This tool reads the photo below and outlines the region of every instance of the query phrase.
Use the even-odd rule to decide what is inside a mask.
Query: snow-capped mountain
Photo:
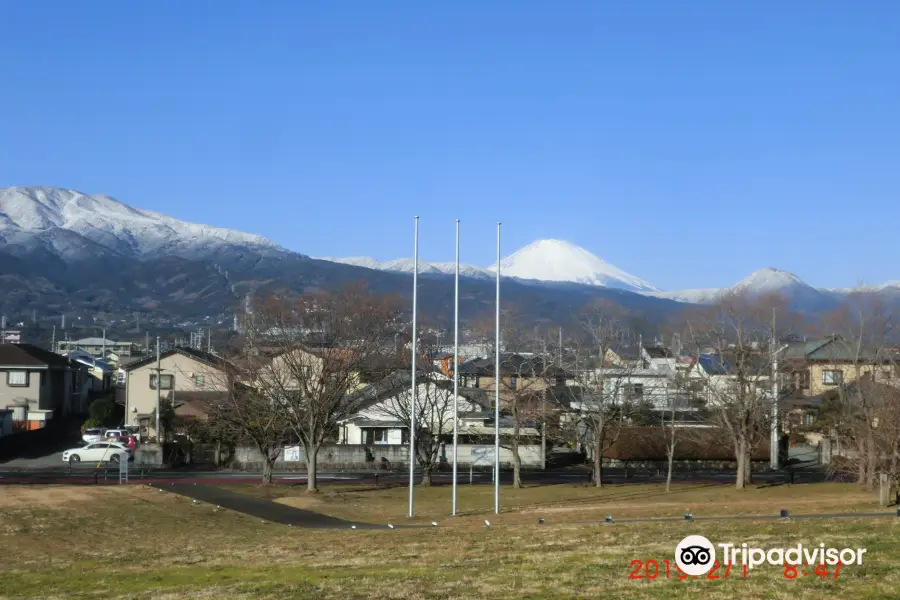
[[[574,283],[633,291],[657,291],[652,285],[615,267],[584,249],[568,242],[548,239],[534,242],[501,260],[501,275],[506,278],[543,282],[564,283]],[[400,259],[383,262],[367,257],[322,258],[329,261],[387,271],[413,273],[415,262],[411,259]],[[455,274],[455,262],[428,263],[419,261],[419,274],[450,275]],[[486,268],[460,264],[460,276],[484,279],[496,277],[496,264]]]
[[[224,248],[250,248],[262,254],[275,254],[287,251],[263,237],[233,230],[185,222],[156,212],[134,208],[108,196],[83,194],[73,190],[44,187],[0,187],[0,247],[41,247],[57,255],[89,254],[100,249],[116,254],[139,258],[158,256],[181,256],[192,258],[218,253]]]
[[[796,275],[790,272],[770,267],[756,270],[749,276],[730,287],[659,292],[652,293],[653,296],[691,303],[700,304],[713,303],[727,294],[737,293],[753,297],[776,293],[784,297],[794,306],[817,310],[833,304],[836,299],[835,295],[826,290],[819,290],[807,284]]]
[[[385,271],[412,274],[415,268],[414,259],[397,259],[389,261],[379,261],[370,257],[350,257],[346,258],[320,257],[321,260]],[[455,275],[455,262],[440,262],[430,263],[419,260],[418,270],[420,274],[437,275]],[[494,274],[487,269],[467,264],[460,264],[460,276],[480,279],[493,278]]]
[[[581,247],[566,241],[553,239],[546,239],[533,242],[500,261],[501,274],[522,279],[550,282],[568,282],[634,291],[649,292],[658,291],[651,284],[612,265]],[[496,272],[496,265],[492,265],[488,270]]]

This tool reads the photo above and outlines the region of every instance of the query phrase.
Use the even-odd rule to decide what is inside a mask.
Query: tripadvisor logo
[[[675,548],[675,560],[679,569],[687,575],[696,576],[705,574],[713,567],[715,560],[715,547],[706,537],[697,535],[686,536]]]
[[[750,569],[767,563],[776,566],[791,565],[855,565],[862,564],[864,554],[868,551],[864,548],[840,548],[826,547],[824,543],[811,546],[800,544],[788,548],[780,547],[766,549],[750,546],[746,543],[739,544],[727,543],[714,544],[704,536],[690,535],[680,541],[675,550],[675,557],[678,568],[687,575],[697,576],[704,575],[712,569],[716,562],[716,546],[721,550],[723,564],[745,565]]]

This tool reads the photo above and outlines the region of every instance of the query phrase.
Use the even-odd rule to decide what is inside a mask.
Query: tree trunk
[[[216,439],[214,450],[214,465],[218,468],[221,464],[221,441]]]
[[[519,413],[516,400],[513,403],[513,430],[511,442],[511,450],[513,461],[513,488],[522,488],[521,477],[521,459],[519,451],[519,442],[520,424]]]
[[[262,483],[268,485],[272,484],[273,482],[274,464],[278,457],[272,457],[268,451],[263,454],[264,460],[262,478]]]
[[[429,488],[432,484],[432,472],[433,470],[431,465],[423,465],[422,470],[421,485]]]
[[[603,440],[598,430],[594,430],[593,466],[593,480],[595,487],[602,488],[602,452]]]
[[[319,448],[319,444],[310,444],[309,447],[305,448],[307,455],[307,492],[312,493],[318,492],[317,481],[317,456]]]
[[[867,489],[874,490],[876,481],[877,461],[878,457],[874,434],[870,428],[870,430],[867,436],[866,453],[865,457],[867,465],[866,480]]]
[[[666,488],[666,492],[670,492],[671,483],[673,474],[674,460],[674,452],[675,450],[674,437],[668,449],[667,456],[667,469]]]
[[[745,489],[746,483],[746,475],[745,473],[748,466],[746,463],[747,455],[746,449],[747,445],[745,439],[739,439],[736,445],[737,473],[736,476],[736,489],[742,490]]]

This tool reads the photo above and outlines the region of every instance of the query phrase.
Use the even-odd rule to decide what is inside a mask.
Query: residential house
[[[89,390],[93,392],[102,392],[112,389],[117,376],[117,369],[111,364],[105,361],[99,359],[90,354],[82,352],[73,352],[68,355],[69,359],[83,366],[86,373],[90,376],[87,380],[89,385]]]
[[[500,357],[501,396],[517,390],[527,389],[536,392],[552,387],[564,387],[570,374],[540,356],[528,356],[518,353],[503,353]],[[459,376],[460,386],[464,388],[480,389],[488,391],[495,389],[497,378],[495,371],[495,357],[488,357],[470,360],[459,365]]]
[[[2,344],[0,348],[0,409],[10,409],[13,413],[12,419],[17,429],[38,429],[44,427],[51,419],[65,416],[72,413],[82,413],[86,411],[86,395],[81,387],[81,370],[77,364],[60,355],[29,344]]]
[[[732,356],[715,353],[705,353],[699,355],[698,359],[688,371],[687,378],[689,387],[699,400],[703,401],[710,406],[727,398],[738,382],[738,374],[735,366],[737,362]],[[749,356],[744,360],[745,370],[744,376],[746,384],[762,394],[770,394],[771,380],[771,375],[767,367],[768,359],[767,355],[761,353]]]
[[[821,339],[791,343],[779,354],[779,372],[786,389],[794,390],[799,395],[808,397],[819,396],[845,383],[851,382],[859,375],[874,372],[877,380],[888,382],[897,382],[898,376],[895,355],[866,348],[858,348],[857,344],[838,336],[831,336]]]
[[[117,390],[126,412],[125,424],[138,426],[142,439],[156,438],[155,417],[158,398],[168,400],[176,407],[180,393],[212,391],[220,390],[225,380],[224,359],[218,355],[194,348],[176,347],[160,354],[159,361],[159,373],[156,357],[149,357],[130,363],[124,367],[127,374],[124,389]]]
[[[402,371],[358,391],[353,401],[360,402],[356,412],[340,422],[339,443],[372,446],[409,444],[409,436],[406,418],[410,407],[411,381],[409,372]],[[457,430],[458,434],[458,464],[489,467],[492,463],[495,426],[490,394],[482,389],[460,389],[455,399],[458,410]],[[451,460],[450,453],[454,420],[453,406],[454,400],[452,382],[438,373],[422,370],[421,379],[417,378],[418,427],[426,428],[441,438],[440,458],[443,463]],[[540,466],[542,462],[539,443],[540,431],[536,423],[520,423],[520,458],[524,466]],[[508,465],[513,461],[507,438],[513,433],[513,422],[509,415],[501,414],[500,433],[503,446],[500,455],[501,464]],[[373,447],[370,452],[374,456],[377,451]]]
[[[121,342],[99,337],[89,337],[76,340],[60,340],[56,342],[56,352],[63,354],[80,351],[101,358],[105,358],[108,352],[112,352],[121,357],[128,357],[137,352],[137,345],[131,342]]]
[[[340,423],[339,443],[347,444],[408,444],[409,434],[405,417],[410,409],[411,383],[410,372],[399,371],[357,391],[347,400],[356,404],[355,412]],[[452,432],[452,409],[453,403],[452,382],[436,373],[422,370],[417,377],[417,400],[419,408],[417,412],[421,425],[430,424],[443,433]],[[485,406],[474,399],[484,396],[464,393],[461,389],[456,399],[460,414],[485,411]]]

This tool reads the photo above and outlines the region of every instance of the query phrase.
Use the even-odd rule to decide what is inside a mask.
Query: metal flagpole
[[[501,223],[497,222],[497,260],[496,283],[496,317],[495,360],[495,432],[494,465],[495,476],[494,478],[495,514],[499,514],[500,508],[500,485],[499,481],[500,453],[500,342],[500,272],[501,268],[500,243],[500,231]]]
[[[411,404],[409,441],[410,445],[409,456],[410,469],[409,478],[409,518],[414,517],[414,482],[416,457],[415,446],[416,406],[417,395],[416,382],[417,331],[417,286],[418,264],[418,229],[419,217],[416,215],[414,230],[414,261],[413,284],[412,347],[411,370]]]
[[[156,370],[157,374],[156,383],[157,392],[155,418],[155,435],[158,444],[163,444],[160,435],[160,416],[161,394],[161,367],[160,344],[159,336],[157,336],[156,343],[157,366]]]
[[[452,461],[453,465],[452,476],[452,515],[457,515],[457,486],[458,436],[458,377],[459,355],[458,337],[459,329],[459,242],[460,220],[456,219],[455,289],[454,314],[454,351],[453,374],[453,440]]]

